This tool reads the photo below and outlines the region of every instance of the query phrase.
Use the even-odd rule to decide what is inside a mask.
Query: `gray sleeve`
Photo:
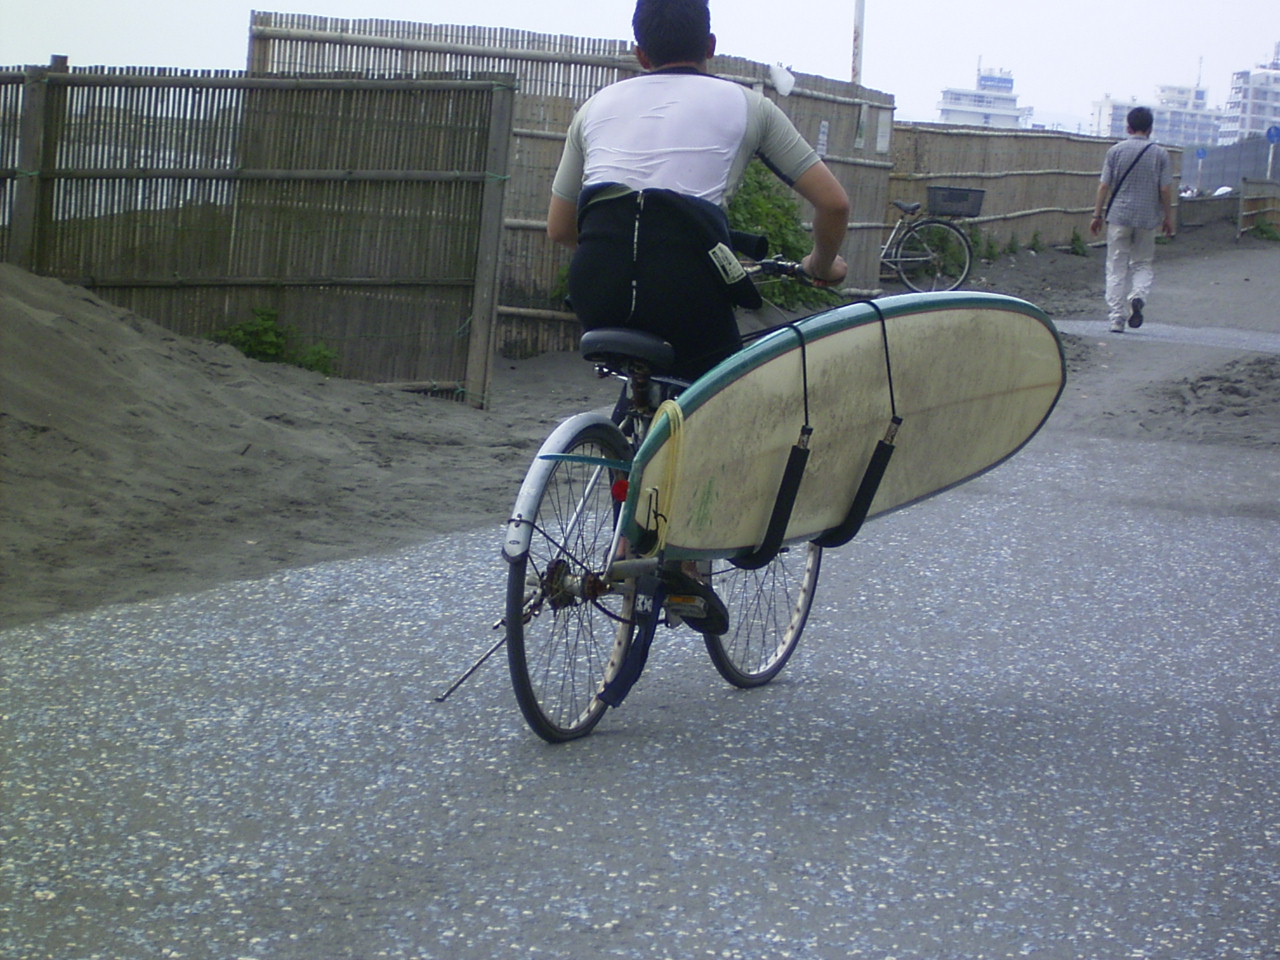
[[[586,108],[585,104],[575,116],[568,128],[564,150],[552,184],[552,193],[557,197],[576,203],[582,188],[585,162],[583,144],[581,134],[582,118]]]
[[[1173,175],[1171,158],[1168,153],[1164,148],[1160,148],[1159,164],[1157,168],[1158,183],[1161,188],[1171,186],[1173,182]]]
[[[770,167],[790,185],[820,159],[814,149],[803,139],[790,120],[773,102],[760,96],[760,106],[757,112],[761,119],[762,133],[757,151]]]
[[[1114,146],[1109,148],[1105,156],[1100,177],[1101,182],[1111,186],[1115,175],[1115,159],[1117,152]]]
[[[815,150],[804,140],[790,120],[771,100],[753,91],[745,90],[748,100],[748,121],[747,132],[730,174],[730,188],[725,198],[726,205],[741,182],[750,161],[757,154],[789,187],[806,171],[820,160]]]

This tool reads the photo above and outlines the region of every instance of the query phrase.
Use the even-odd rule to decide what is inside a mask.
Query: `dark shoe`
[[[662,570],[661,576],[668,592],[663,606],[670,612],[677,615],[694,630],[702,634],[718,636],[728,632],[729,622],[727,608],[709,585],[702,583],[680,570]]]
[[[1144,319],[1142,311],[1145,305],[1142,298],[1135,298],[1131,300],[1132,313],[1128,320],[1129,327],[1134,328],[1140,327],[1143,323]]]

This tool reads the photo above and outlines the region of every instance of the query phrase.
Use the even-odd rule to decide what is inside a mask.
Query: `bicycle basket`
[[[929,214],[935,216],[976,217],[981,211],[985,190],[979,189],[929,186],[927,190],[927,205]]]

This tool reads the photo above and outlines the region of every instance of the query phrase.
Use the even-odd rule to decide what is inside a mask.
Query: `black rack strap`
[[[891,414],[889,426],[873,452],[846,516],[842,523],[813,538],[812,543],[823,548],[839,547],[848,543],[856,536],[865,521],[895,448],[896,435],[902,420],[897,411],[890,353],[885,318],[878,305],[871,301],[866,301],[876,312],[881,327]]]
[[[813,431],[810,423],[809,400],[809,387],[807,373],[807,344],[803,333],[793,322],[784,325],[791,329],[799,340],[802,371],[802,391],[804,410],[804,421],[797,441],[791,448],[764,538],[759,547],[752,553],[732,558],[729,562],[742,569],[758,569],[770,563],[776,556],[782,545],[810,452],[809,443]]]

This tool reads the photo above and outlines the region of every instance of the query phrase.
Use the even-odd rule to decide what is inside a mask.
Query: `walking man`
[[[1130,327],[1137,328],[1143,323],[1143,310],[1152,285],[1156,229],[1160,228],[1167,237],[1173,234],[1172,207],[1172,171],[1169,155],[1164,148],[1150,141],[1153,124],[1152,111],[1145,107],[1135,107],[1127,116],[1127,139],[1112,146],[1106,153],[1089,232],[1096,237],[1105,223],[1107,228],[1105,291],[1111,332],[1124,333],[1126,320]]]

